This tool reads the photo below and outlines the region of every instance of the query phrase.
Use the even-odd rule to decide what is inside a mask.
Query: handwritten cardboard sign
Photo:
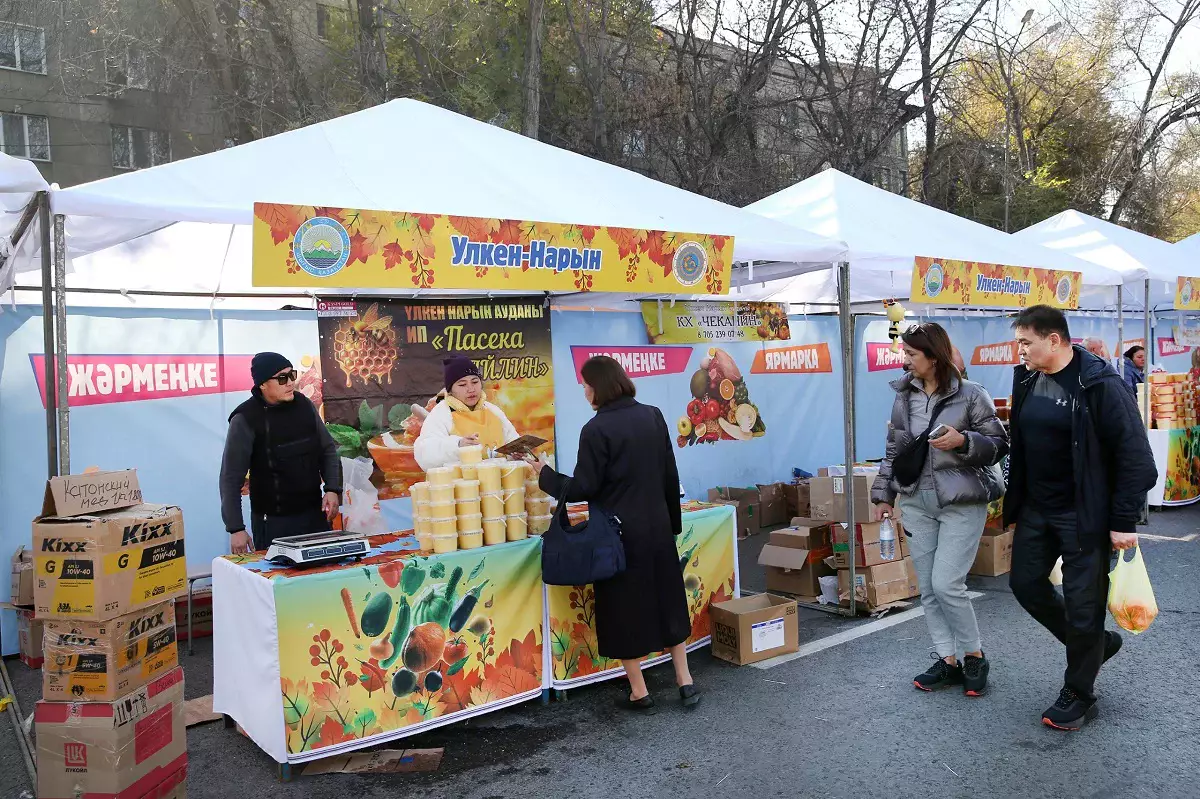
[[[133,469],[120,471],[99,471],[51,478],[47,483],[42,512],[42,517],[68,517],[92,514],[135,506],[142,503],[142,494],[136,473]]]

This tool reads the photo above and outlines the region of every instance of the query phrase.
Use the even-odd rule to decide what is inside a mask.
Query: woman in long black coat
[[[604,355],[589,359],[581,368],[586,398],[597,413],[581,432],[575,476],[565,476],[542,463],[539,486],[552,496],[572,502],[587,501],[616,515],[621,521],[627,567],[622,574],[595,584],[598,648],[601,655],[622,661],[632,692],[620,703],[634,710],[653,711],[654,705],[641,672],[640,661],[653,652],[670,651],[683,704],[691,708],[700,700],[687,665],[686,640],[692,630],[675,537],[682,532],[678,474],[669,429],[659,409],[635,401],[636,389],[618,362]]]

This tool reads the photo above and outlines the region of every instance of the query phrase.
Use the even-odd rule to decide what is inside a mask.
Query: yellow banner
[[[642,313],[650,343],[659,344],[754,341],[790,341],[790,332],[786,306],[775,303],[751,302],[693,302],[661,303],[654,301],[642,301]]]
[[[1200,310],[1200,277],[1178,276],[1177,281],[1177,288],[1174,305],[1174,309],[1181,310]]]
[[[1041,304],[1063,309],[1077,309],[1081,284],[1081,273],[1062,270],[1050,270],[917,256],[914,263],[910,298],[912,302],[957,306],[1020,308]]]
[[[256,203],[253,230],[253,286],[264,287],[447,289],[550,291],[591,291],[682,294],[725,294],[729,291],[733,240],[728,236],[425,214]]]

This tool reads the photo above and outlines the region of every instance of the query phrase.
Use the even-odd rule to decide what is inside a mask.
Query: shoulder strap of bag
[[[951,397],[945,397],[935,404],[934,408],[931,414],[929,423],[926,429],[921,435],[920,437],[927,437],[929,432],[933,429],[936,424],[937,419],[940,413]]]

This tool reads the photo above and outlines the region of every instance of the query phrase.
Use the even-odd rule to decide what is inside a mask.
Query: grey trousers
[[[925,619],[937,654],[943,658],[953,655],[960,659],[968,652],[981,651],[982,647],[976,616],[966,588],[965,580],[976,556],[987,515],[987,504],[963,504],[939,508],[935,491],[925,490],[910,496],[901,495],[897,501],[904,530],[911,534],[909,548],[918,577]]]

